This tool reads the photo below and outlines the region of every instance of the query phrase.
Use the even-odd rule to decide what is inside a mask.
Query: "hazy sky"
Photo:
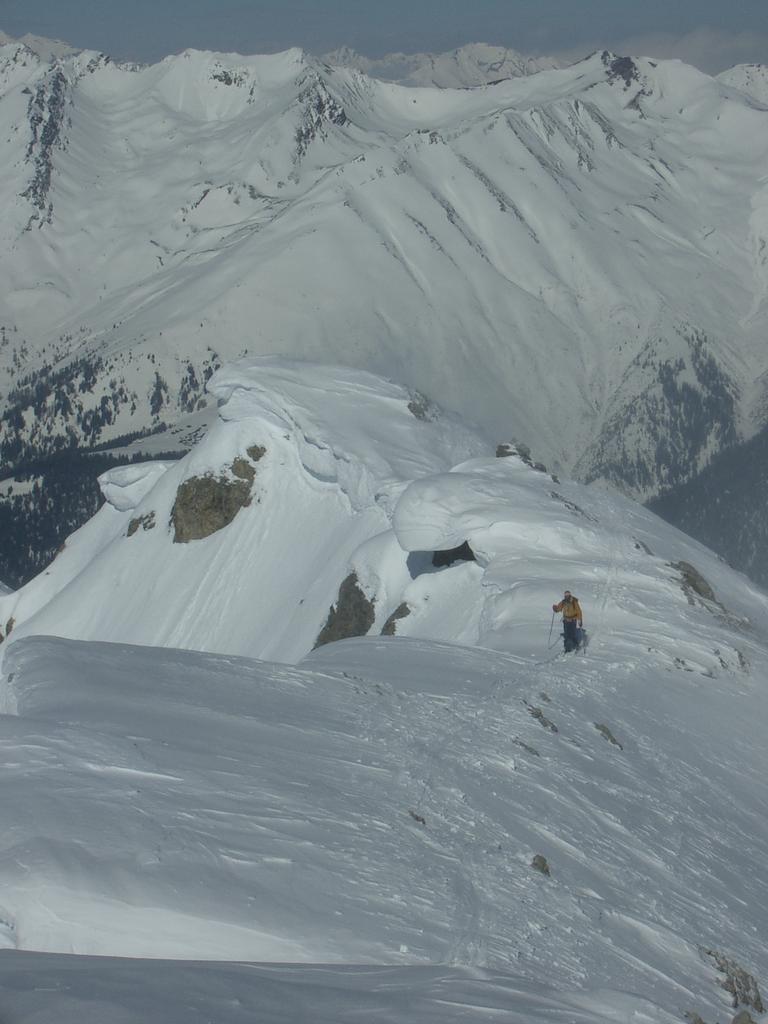
[[[735,63],[754,62],[768,63],[768,0],[0,0],[0,29],[15,37],[29,33],[65,40],[75,46],[105,51],[116,57],[150,61],[188,47],[246,53],[268,52],[298,45],[316,54],[347,44],[371,57],[391,52],[443,51],[470,42],[489,42],[529,53],[580,56],[602,46],[631,55],[678,56],[713,73]]]

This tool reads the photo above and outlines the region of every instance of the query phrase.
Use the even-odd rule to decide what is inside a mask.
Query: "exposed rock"
[[[396,622],[410,615],[411,611],[407,603],[403,602],[398,607],[388,618],[381,632],[381,636],[392,636],[396,635]]]
[[[547,467],[543,464],[532,459],[529,446],[520,442],[513,441],[501,443],[496,447],[496,458],[502,458],[516,456],[528,467],[540,472],[548,473]],[[557,478],[552,477],[553,480]]]
[[[742,1010],[732,1018],[732,1024],[758,1024],[751,1015],[748,1010]]]
[[[374,623],[375,615],[373,602],[368,599],[360,587],[356,573],[352,572],[341,584],[336,606],[330,608],[327,620],[315,643],[314,648],[342,639],[366,635]]]
[[[689,1022],[689,1024],[707,1024],[699,1014],[695,1012],[689,1011],[684,1014],[685,1020]]]
[[[755,978],[730,958],[714,950],[704,950],[704,954],[714,962],[718,971],[725,975],[725,979],[720,983],[722,988],[731,995],[733,1008],[737,1008],[742,1004],[761,1014],[766,1011]]]
[[[417,391],[413,391],[408,405],[408,409],[416,419],[423,421],[435,421],[439,416],[438,410],[428,397]]]
[[[174,543],[182,543],[205,538],[229,525],[241,509],[251,504],[251,483],[255,474],[252,467],[242,459],[236,459],[231,468],[235,480],[223,475],[215,477],[211,474],[186,480],[179,486],[171,515],[171,522],[174,528]],[[245,472],[245,480],[238,475]]]
[[[540,854],[536,854],[533,858],[531,865],[534,869],[549,877],[551,874],[551,870],[546,858]]]
[[[246,453],[253,462],[257,462],[261,460],[266,453],[266,447],[258,445],[253,445],[246,449]]]
[[[476,561],[475,555],[467,541],[461,545],[452,549],[441,551],[437,551],[433,554],[432,561],[433,566],[438,568],[449,566],[458,561]]]
[[[550,492],[552,498],[562,503],[570,511],[577,515],[585,518],[592,522],[597,523],[598,521],[594,516],[588,513],[575,503],[566,498],[557,492],[554,491]]]
[[[420,824],[425,826],[426,824],[425,818],[412,809],[409,809],[409,814],[413,820]]]
[[[619,80],[623,81],[626,90],[635,82],[639,80],[639,71],[633,60],[629,57],[621,56],[617,56],[607,51],[603,51],[601,55],[602,62],[608,70],[607,76],[609,82],[613,83]]]
[[[131,537],[141,528],[146,531],[156,527],[155,512],[151,511],[142,516],[131,519],[127,531],[127,536]]]
[[[653,557],[653,552],[643,541],[635,539],[635,545],[636,549],[642,551],[649,556]]]
[[[541,724],[544,728],[556,734],[559,730],[555,724],[545,716],[541,708],[531,706],[526,704],[529,714]]]
[[[714,592],[709,584],[693,565],[684,561],[674,562],[669,565],[680,574],[680,582],[682,589],[690,604],[695,604],[694,594],[706,601],[717,604]]]
[[[540,757],[540,754],[538,750],[519,739],[515,739],[515,743],[523,749],[530,754],[535,756]]]
[[[595,727],[603,736],[607,740],[612,744],[617,746],[620,750],[624,750],[622,744],[616,739],[607,725],[595,723]]]
[[[255,470],[251,463],[240,456],[233,461],[231,468],[231,472],[239,479],[252,483],[255,478]]]

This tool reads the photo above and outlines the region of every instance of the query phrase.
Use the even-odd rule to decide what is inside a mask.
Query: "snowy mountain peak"
[[[47,62],[76,54],[79,50],[65,42],[34,35],[28,33],[17,40],[0,30],[0,47],[13,46],[22,46],[28,52]]]
[[[476,42],[443,54],[413,54],[393,53],[378,59],[368,58],[345,46],[325,55],[323,59],[331,65],[356,69],[371,77],[408,86],[462,89],[478,87],[560,66],[560,62],[553,58],[526,56],[510,49]]]

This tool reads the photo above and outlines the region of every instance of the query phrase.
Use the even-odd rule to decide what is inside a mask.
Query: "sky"
[[[26,33],[65,40],[75,46],[104,51],[117,58],[150,62],[187,48],[247,53],[271,52],[297,45],[319,55],[345,44],[372,58],[393,52],[440,52],[474,41],[506,46],[525,53],[577,58],[604,46],[622,54],[681,58],[713,74],[736,63],[768,63],[768,0],[555,0],[130,0],[0,0],[0,29],[16,39]]]

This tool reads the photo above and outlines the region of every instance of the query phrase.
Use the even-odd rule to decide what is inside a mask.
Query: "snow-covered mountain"
[[[765,938],[768,776],[764,738],[768,669],[768,597],[708,551],[627,498],[551,475],[517,444],[487,453],[483,438],[417,394],[363,372],[259,358],[220,370],[209,383],[219,420],[183,461],[117,469],[101,478],[107,503],[36,580],[0,601],[6,637],[0,649],[0,753],[4,780],[0,837],[0,936],[13,953],[0,955],[5,1011],[44,1020],[164,1021],[229,1020],[312,1020],[453,1021],[499,1016],[514,1022],[723,1021],[741,1009],[761,1021],[768,965]],[[550,607],[566,585],[581,598],[589,640],[586,651],[564,657]],[[261,962],[259,967],[166,965],[91,960],[94,955]]]
[[[52,61],[78,53],[78,49],[63,41],[35,35],[28,33],[19,38],[12,37],[0,30],[0,46],[16,46],[21,45],[38,57],[45,61]]]
[[[620,497],[554,478],[514,444],[499,447],[500,459],[481,437],[415,394],[361,371],[261,358],[218,371],[208,387],[219,408],[218,422],[192,452],[178,463],[155,462],[112,469],[100,479],[107,504],[67,544],[48,570],[19,590],[0,599],[0,623],[12,623],[12,637],[50,633],[71,638],[178,647],[295,662],[321,641],[374,632],[453,641],[527,655],[535,623],[547,624],[548,594],[559,590],[564,566],[552,560],[553,549],[563,553],[572,586],[620,632],[632,631],[633,602],[623,609],[611,581],[631,563],[635,596],[667,588],[684,611],[684,566],[730,579],[711,553]],[[742,596],[761,604],[765,600],[735,573],[721,599],[738,621],[750,616]],[[720,655],[683,649],[676,634],[659,654],[665,664],[690,657],[700,672],[716,669]],[[727,650],[725,636],[715,646]]]
[[[752,434],[765,420],[766,111],[743,94],[682,64],[596,55],[581,63],[470,90],[407,89],[314,61],[299,51],[252,59],[191,51],[148,68],[118,66],[97,54],[83,54],[49,65],[15,46],[2,49],[0,119],[10,150],[1,187],[4,291],[0,307],[5,464],[28,462],[55,445],[92,442],[179,420],[205,401],[202,384],[217,364],[247,351],[341,363],[379,371],[479,423],[492,439],[518,437],[557,470],[610,479],[641,497],[686,479],[722,447]]]
[[[415,54],[393,53],[380,58],[369,58],[348,47],[342,47],[324,56],[322,60],[333,66],[355,69],[371,77],[412,87],[469,88],[496,83],[501,80],[527,75],[562,66],[562,62],[554,58],[529,56],[508,48],[479,43],[472,43],[442,54]]]
[[[718,80],[724,84],[743,91],[764,106],[768,107],[768,65],[760,64],[752,64],[748,65],[738,65],[718,75]]]

